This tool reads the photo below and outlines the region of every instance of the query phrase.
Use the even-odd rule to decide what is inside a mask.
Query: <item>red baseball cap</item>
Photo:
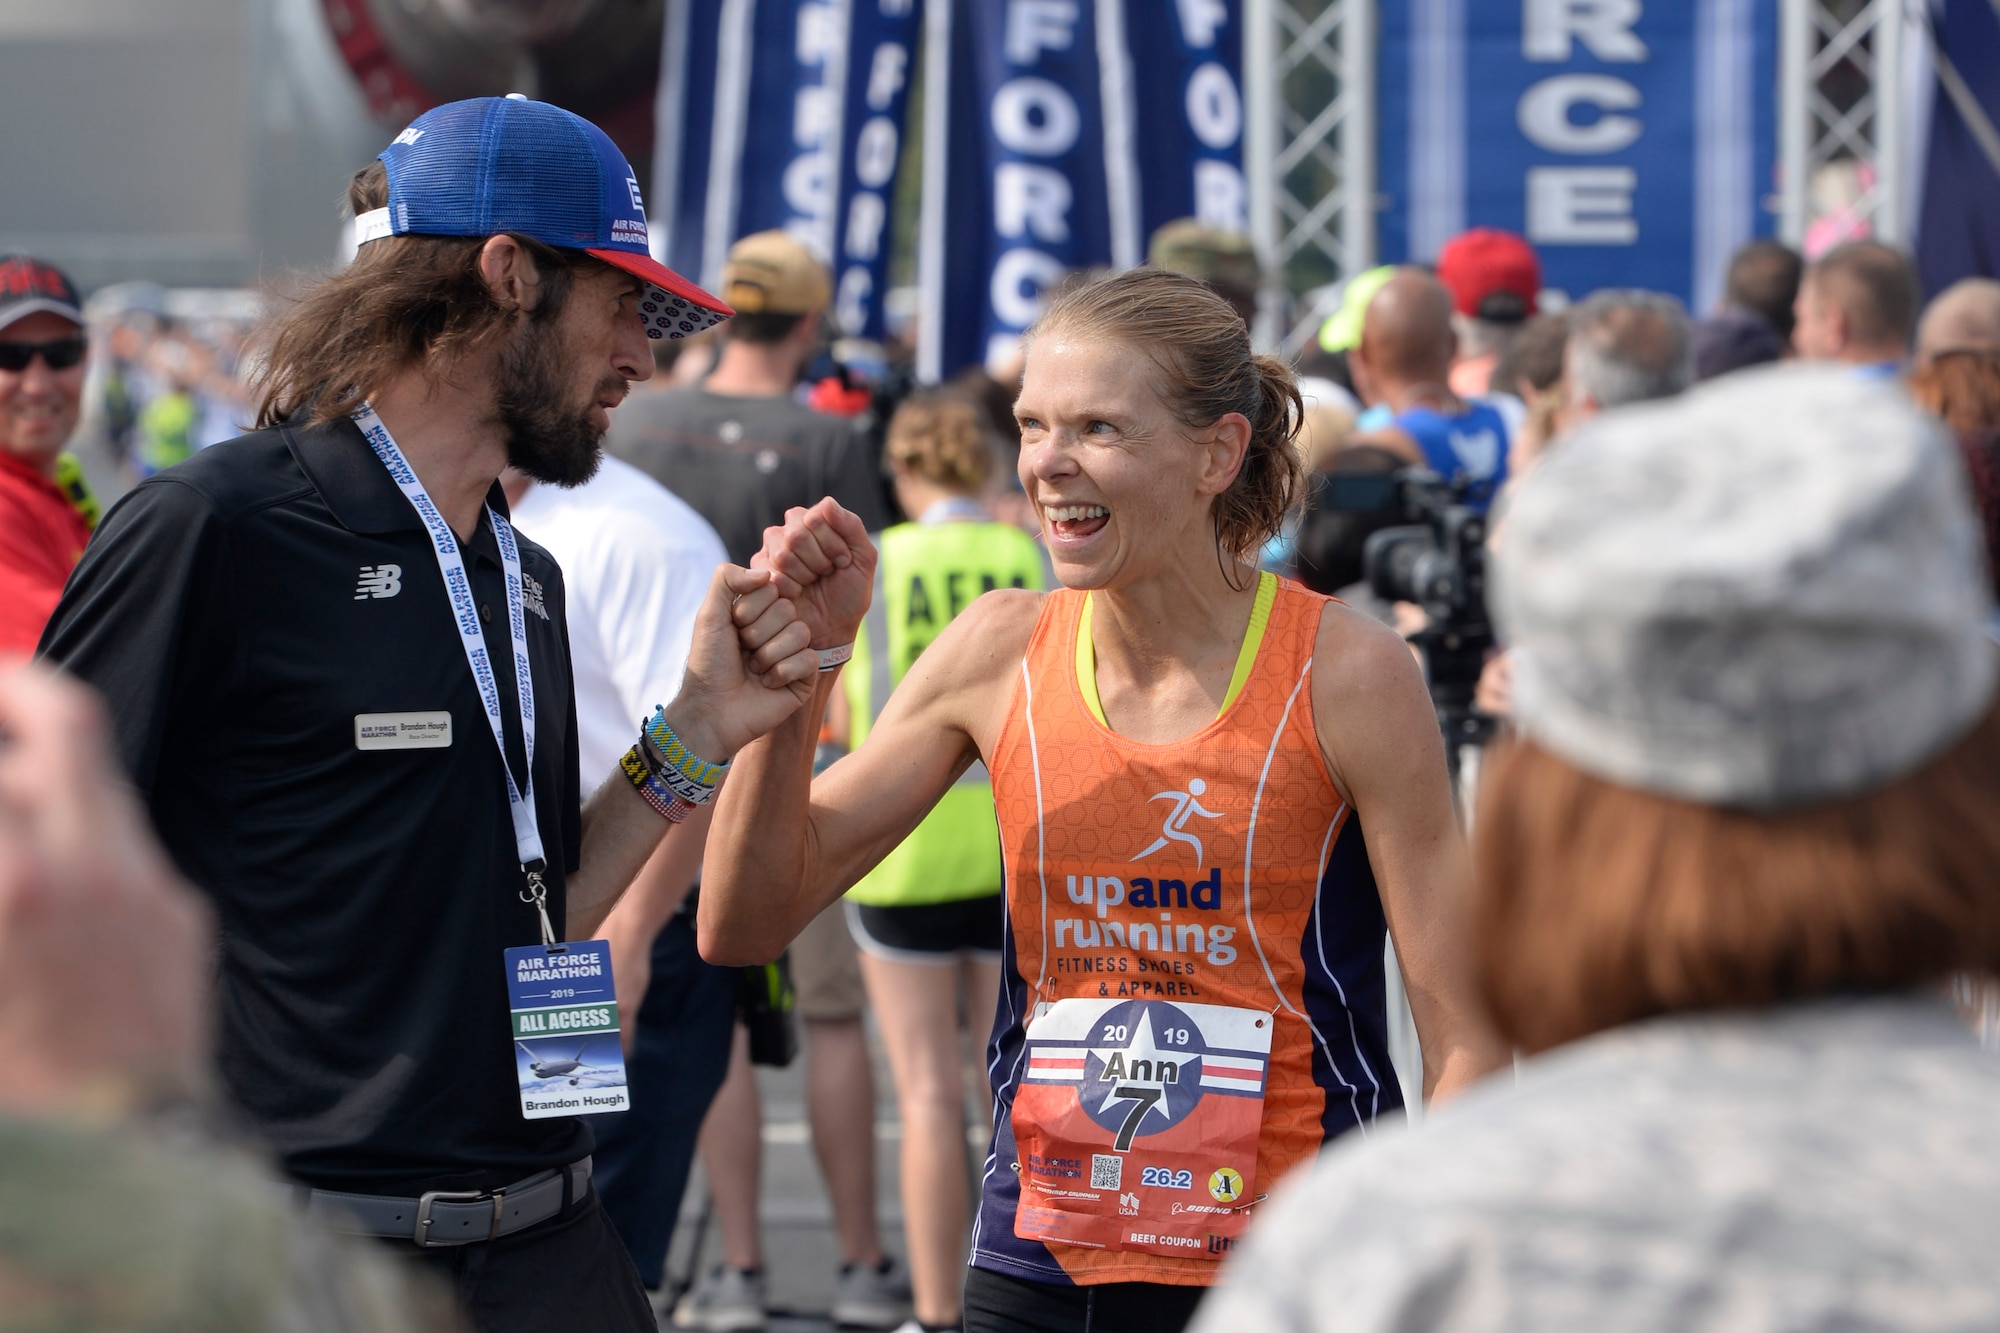
[[[85,322],[77,289],[65,273],[53,266],[27,256],[15,254],[0,256],[0,330],[31,314],[42,312],[55,313],[81,326]]]
[[[1475,228],[1450,239],[1439,252],[1436,268],[1438,278],[1450,291],[1458,314],[1495,322],[1518,322],[1536,314],[1542,278],[1538,256],[1527,241],[1514,233],[1492,228]]]

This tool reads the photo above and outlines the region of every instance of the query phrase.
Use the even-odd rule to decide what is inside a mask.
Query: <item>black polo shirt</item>
[[[295,1176],[318,1187],[382,1194],[496,1187],[590,1152],[590,1132],[576,1119],[523,1120],[514,1069],[502,950],[539,941],[536,913],[526,904],[499,754],[460,642],[434,552],[416,514],[356,428],[346,422],[261,432],[218,445],[138,486],[103,519],[46,630],[41,652],[102,691],[112,714],[116,745],[181,871],[212,895],[221,923],[218,1060],[224,1082]],[[535,801],[549,864],[549,911],[561,931],[565,870],[575,870],[581,843],[575,714],[560,568],[545,550],[522,539],[527,632],[536,703]],[[485,517],[464,553],[499,682],[512,769],[525,771],[502,567]],[[450,712],[451,742],[444,748],[358,749],[356,715]]]

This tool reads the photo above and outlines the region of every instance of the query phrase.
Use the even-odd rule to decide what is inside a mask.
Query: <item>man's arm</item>
[[[608,664],[614,692],[625,716],[635,721],[675,695],[681,683],[703,597],[716,568],[728,562],[719,538],[707,522],[675,498],[672,512],[659,514],[634,508],[606,513],[590,539],[600,547],[591,557],[591,587],[573,581],[568,604],[571,627],[586,618]],[[649,984],[652,942],[686,896],[699,869],[713,805],[690,812],[683,824],[671,828],[602,924],[602,934],[609,941],[627,1049],[635,1035],[637,1014]]]
[[[1421,672],[1402,640],[1386,628],[1335,603],[1323,611],[1312,680],[1316,730],[1337,785],[1361,821],[1372,867],[1421,1042],[1426,1097],[1449,1095],[1505,1063],[1508,1053],[1488,1027],[1475,994],[1464,931],[1470,887],[1469,862],[1449,791],[1443,744]]]
[[[752,739],[776,726],[812,694],[818,673],[816,656],[805,649],[810,632],[797,618],[792,603],[780,597],[768,573],[725,566],[716,571],[699,613],[682,688],[666,706],[666,721],[694,753],[712,762],[725,762]],[[616,768],[583,806],[580,864],[567,883],[566,937],[589,938],[655,850],[668,826]]]

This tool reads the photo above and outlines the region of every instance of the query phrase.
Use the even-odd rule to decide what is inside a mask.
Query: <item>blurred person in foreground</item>
[[[1450,377],[1450,388],[1462,397],[1475,398],[1497,391],[1512,392],[1494,381],[1494,372],[1509,346],[1538,312],[1542,275],[1538,257],[1529,242],[1514,233],[1492,228],[1475,228],[1450,239],[1437,254],[1436,276],[1452,295],[1452,326],[1457,342]]]
[[[1920,301],[1918,276],[1906,253],[1878,241],[1850,241],[1827,252],[1805,269],[1795,304],[1796,320],[1792,340],[1799,357],[1807,360],[1837,362],[1863,378],[1885,380],[1900,376],[1908,359]]]
[[[0,1330],[104,1329],[233,1333],[386,1333],[457,1328],[444,1291],[295,1213],[269,1173],[247,1154],[217,1145],[200,1126],[212,1005],[206,978],[215,924],[195,894],[175,873],[120,783],[103,710],[87,691],[39,667],[0,663],[0,1040],[7,1053],[0,1077]]]
[[[2000,352],[2000,281],[1985,277],[1972,277],[1960,280],[1944,290],[1925,307],[1917,328],[1915,364],[1920,367],[1942,354],[1955,351]]]
[[[1981,632],[1993,606],[1974,520],[1949,443],[1907,401],[1826,369],[1773,367],[1595,421],[1522,484],[1494,567],[1495,607],[1521,655],[1520,740],[1493,757],[1477,822],[1473,939],[1479,987],[1502,1032],[1527,1055],[1516,1085],[1495,1079],[1428,1117],[1420,1131],[1337,1149],[1271,1207],[1202,1318],[1202,1330],[1547,1329],[1984,1329],[2000,1325],[2000,1156],[1992,1147],[2000,1074],[1943,997],[1947,976],[2000,967],[2000,713],[1993,704],[2000,652]]]
[[[1794,331],[1796,302],[1805,264],[1798,252],[1777,240],[1762,238],[1746,243],[1732,255],[1725,275],[1725,289],[1718,314],[1743,313],[1762,321],[1779,339],[1781,346],[1789,346]]]
[[[76,287],[59,269],[24,256],[0,256],[0,653],[31,653],[90,537],[98,513],[76,459],[63,451],[79,422],[86,374],[87,335]]]
[[[648,1290],[658,1291],[704,1115],[727,1070],[737,986],[735,970],[710,966],[697,955],[689,891],[698,872],[710,809],[691,812],[654,853],[605,920],[633,1105],[625,1112],[594,1116],[593,1185]],[[522,534],[549,550],[563,569],[581,772],[609,772],[628,745],[633,724],[675,694],[686,666],[704,593],[726,554],[713,528],[682,500],[624,461],[606,456],[591,479],[575,487],[552,486],[511,467],[501,476],[512,519]]]
[[[636,397],[616,415],[608,449],[665,486],[714,526],[731,561],[746,565],[763,544],[765,528],[783,525],[787,512],[831,496],[877,531],[889,521],[885,489],[868,436],[854,420],[813,411],[795,394],[818,345],[832,290],[826,269],[802,243],[781,230],[745,236],[731,247],[721,280],[722,296],[738,313],[723,329],[720,356],[700,384]],[[799,934],[788,950],[798,1018],[804,1022],[809,1111],[814,1147],[840,1236],[841,1281],[834,1309],[837,1321],[870,1328],[900,1322],[906,1300],[900,1274],[880,1243],[874,1176],[876,1098],[863,1027],[865,991],[852,941],[837,903]],[[700,1152],[724,1243],[723,1261],[690,1295],[682,1314],[697,1327],[727,1333],[764,1327],[767,1284],[759,1219],[762,1108],[744,1030],[737,1030],[726,1076],[701,1130]],[[638,1038],[643,1043],[672,1041],[673,1033],[655,1033],[642,1010]]]
[[[509,465],[547,485],[576,486],[594,473],[610,410],[653,368],[647,342],[725,319],[728,308],[652,259],[631,166],[598,127],[548,103],[497,97],[450,102],[425,113],[349,183],[360,249],[351,265],[307,290],[272,332],[261,381],[259,428],[139,484],[106,516],[44,634],[43,653],[103,692],[115,722],[121,761],[180,868],[217,904],[219,1066],[228,1090],[307,1196],[301,1202],[451,1281],[469,1320],[490,1333],[567,1323],[606,1332],[656,1327],[641,1284],[591,1185],[593,1132],[518,1052],[508,979],[568,941],[587,941],[675,824],[711,797],[747,717],[792,712],[817,662],[766,575],[726,566],[710,579],[686,673],[614,769],[581,772],[562,570],[548,552],[514,532],[499,477]]]
[[[847,891],[845,911],[894,1081],[902,1130],[901,1189],[916,1316],[902,1333],[938,1333],[959,1328],[969,1206],[965,1062],[961,1042],[965,1034],[980,1068],[999,993],[1005,911],[992,783],[982,765],[966,772],[888,856]],[[895,410],[885,447],[899,506],[914,519],[874,535],[879,554],[872,600],[830,716],[843,753],[863,744],[894,689],[947,625],[987,589],[1047,587],[1045,554],[1033,539],[1012,524],[991,521],[980,499],[993,469],[994,451],[973,404],[940,392],[911,398]],[[981,1074],[973,1122],[987,1137],[990,1088]]]
[[[1511,428],[1497,407],[1461,395],[1449,384],[1455,344],[1452,295],[1440,281],[1417,267],[1398,268],[1369,301],[1360,341],[1349,356],[1356,383],[1370,407],[1385,406],[1395,414],[1388,425],[1352,436],[1351,443],[1383,448],[1464,487],[1464,502],[1483,512],[1507,477]]]

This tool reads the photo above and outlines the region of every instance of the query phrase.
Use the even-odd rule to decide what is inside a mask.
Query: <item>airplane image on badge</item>
[[[590,1043],[586,1040],[576,1043],[573,1054],[554,1056],[541,1053],[524,1042],[516,1040],[515,1044],[526,1058],[527,1066],[536,1080],[547,1081],[566,1080],[571,1087],[581,1086],[583,1080],[594,1077],[615,1076],[623,1082],[623,1069],[617,1065],[596,1066],[585,1062]],[[561,1049],[567,1052],[570,1048],[566,1043]]]

